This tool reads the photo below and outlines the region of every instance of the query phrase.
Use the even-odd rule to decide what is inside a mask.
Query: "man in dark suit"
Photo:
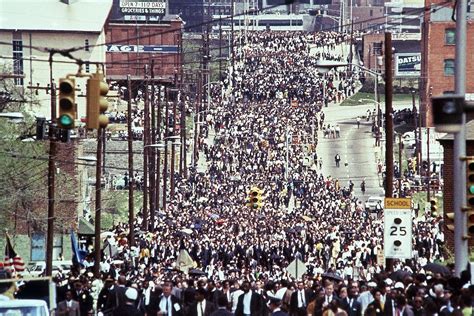
[[[104,307],[103,310],[104,311],[108,312],[113,311],[120,306],[125,304],[126,300],[126,298],[125,293],[127,289],[125,285],[126,285],[127,280],[126,280],[125,276],[119,276],[117,283],[118,284],[112,284],[109,289],[106,302]]]
[[[202,288],[198,288],[195,293],[195,297],[196,301],[191,307],[188,313],[188,316],[209,316],[216,310],[216,306],[209,300],[206,299],[208,292],[206,289]]]
[[[280,309],[282,301],[280,299],[273,297],[271,297],[269,301],[268,306],[271,312],[271,316],[288,316],[288,314]]]
[[[235,315],[231,312],[227,310],[228,302],[227,298],[225,296],[221,296],[218,300],[218,309],[213,312],[210,316],[232,316]]]
[[[358,288],[352,285],[349,289],[348,293],[348,297],[341,301],[341,308],[342,308],[347,312],[348,316],[362,316],[362,312],[361,303],[357,301],[358,295]]]
[[[220,290],[216,288],[216,285],[214,281],[213,280],[209,280],[207,284],[208,295],[207,298],[210,301],[216,306],[218,305],[218,301],[220,297],[224,296],[224,293]]]
[[[67,290],[65,294],[65,300],[59,302],[58,305],[56,315],[63,316],[80,316],[80,310],[79,303],[76,301],[72,299],[73,295],[71,290]]]
[[[158,305],[157,307],[158,315],[175,316],[182,316],[182,307],[179,302],[178,298],[171,294],[172,290],[172,285],[169,283],[165,283],[162,288],[162,294],[158,300]]]
[[[324,292],[324,296],[321,297],[318,301],[318,303],[315,309],[315,315],[322,315],[326,307],[334,300],[338,301],[339,303],[339,299],[337,296],[334,292],[334,285],[332,281],[327,280],[325,281]]]
[[[297,290],[292,293],[290,301],[290,315],[295,316],[304,316],[307,314],[306,309],[309,302],[314,298],[310,290],[306,289],[304,284],[301,280],[297,285]]]
[[[80,315],[83,316],[87,316],[93,309],[93,299],[91,295],[90,295],[88,291],[83,289],[83,283],[77,280],[74,284],[75,291],[72,294],[73,299],[77,301],[79,303]]]
[[[241,288],[244,293],[240,295],[238,299],[237,308],[235,314],[237,316],[264,316],[266,313],[266,307],[262,297],[258,294],[254,292],[250,289],[250,282],[244,281]]]

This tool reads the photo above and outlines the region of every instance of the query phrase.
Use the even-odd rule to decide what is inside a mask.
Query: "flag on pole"
[[[83,262],[87,255],[87,252],[83,250],[79,249],[78,243],[75,236],[74,232],[71,228],[71,241],[72,251],[73,255],[72,260],[74,266],[79,266],[77,265],[83,266]]]
[[[24,261],[23,260],[14,250],[9,237],[7,233],[6,236],[6,245],[5,249],[4,268],[7,270],[20,272],[24,271],[25,267]]]

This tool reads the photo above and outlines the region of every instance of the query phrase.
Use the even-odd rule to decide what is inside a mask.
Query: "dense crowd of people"
[[[226,81],[226,97],[207,109],[207,125],[201,128],[200,154],[205,156],[207,168],[203,172],[191,167],[188,178],[177,178],[176,194],[170,197],[167,207],[157,213],[154,221],[143,230],[142,213],[137,214],[134,245],[129,245],[127,238],[128,224],[118,224],[106,238],[101,268],[102,278],[93,278],[91,258],[84,260],[85,272],[57,278],[59,315],[71,315],[72,301],[77,301],[78,316],[97,310],[106,315],[229,316],[264,316],[268,313],[297,316],[312,315],[440,315],[472,313],[472,291],[466,274],[458,278],[451,277],[434,262],[443,260],[443,237],[440,218],[427,214],[414,219],[414,255],[411,260],[393,262],[393,273],[386,273],[378,257],[383,245],[383,221],[365,210],[352,183],[344,183],[320,172],[322,162],[317,154],[318,130],[330,130],[330,137],[337,137],[336,125],[324,125],[324,106],[353,94],[357,84],[357,73],[333,70],[321,75],[317,68],[318,59],[345,60],[346,56],[336,49],[348,39],[346,35],[333,32],[327,33],[267,32],[249,32],[247,45],[236,49],[236,66]],[[262,191],[262,203],[253,208],[248,205],[249,190],[255,187]],[[303,164],[309,156],[311,164]],[[212,134],[212,141],[203,141]]]

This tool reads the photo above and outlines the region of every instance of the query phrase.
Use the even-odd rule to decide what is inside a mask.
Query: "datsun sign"
[[[399,77],[403,77],[420,76],[421,64],[421,53],[400,53],[395,55],[395,76]]]

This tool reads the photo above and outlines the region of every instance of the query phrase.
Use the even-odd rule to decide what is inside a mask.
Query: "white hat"
[[[385,281],[385,283],[389,286],[393,284],[393,280],[392,280],[389,278],[388,277]]]
[[[369,288],[370,287],[377,287],[377,286],[376,282],[372,281],[367,284]]]
[[[393,288],[396,289],[400,289],[404,290],[405,287],[403,283],[401,282],[396,282]]]
[[[133,300],[133,301],[137,299],[138,295],[138,293],[136,289],[134,288],[128,288],[125,293],[125,295],[129,300]]]

